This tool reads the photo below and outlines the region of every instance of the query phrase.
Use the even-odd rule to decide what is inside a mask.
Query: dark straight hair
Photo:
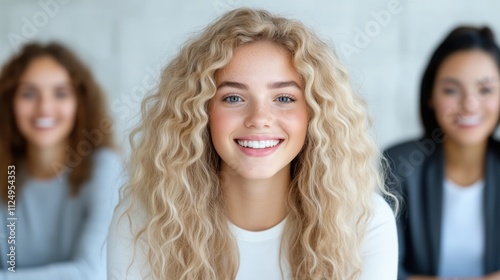
[[[495,42],[494,36],[490,28],[485,26],[480,28],[468,26],[460,26],[451,31],[441,44],[437,48],[433,54],[426,68],[422,78],[420,90],[420,115],[423,125],[426,138],[431,138],[433,133],[440,128],[437,122],[434,109],[429,106],[438,69],[445,59],[455,52],[478,49],[487,53],[495,60],[500,72],[500,48]]]

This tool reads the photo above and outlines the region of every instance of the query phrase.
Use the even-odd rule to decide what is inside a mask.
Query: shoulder
[[[138,207],[130,196],[125,196],[116,208],[114,212],[111,224],[108,232],[107,255],[108,279],[150,279],[150,274],[147,254],[148,246],[143,234],[140,238],[136,238],[137,233],[145,226],[146,214]]]
[[[92,162],[94,167],[104,166],[108,166],[121,167],[122,165],[122,160],[119,154],[114,150],[110,148],[100,148],[93,152],[92,157]]]
[[[372,198],[372,217],[369,223],[368,230],[376,228],[382,225],[391,224],[395,222],[395,217],[394,213],[391,208],[388,204],[382,197],[382,196],[378,194],[374,194]]]
[[[398,240],[396,226],[395,217],[393,212],[385,200],[378,194],[374,194],[372,199],[373,207],[372,215],[367,227],[365,238],[363,245],[363,265],[361,279],[377,280],[396,279],[397,271]]]
[[[102,148],[95,151],[92,155],[92,179],[91,179],[94,183],[105,182],[108,184],[112,183],[121,185],[126,177],[126,174],[121,156],[115,151],[111,149],[107,148]]]
[[[122,185],[126,182],[127,176],[122,160],[119,154],[113,150],[108,148],[102,148],[97,150],[91,155],[92,159],[91,176],[86,183],[85,191],[93,203],[93,205],[104,203],[110,207],[114,207],[118,201],[118,191]]]
[[[404,142],[393,146],[389,148],[384,152],[384,156],[387,161],[389,171],[386,175],[386,180],[393,182],[394,180],[399,181],[407,179],[411,177],[418,181],[421,174],[431,163],[435,164],[442,160],[442,140],[437,141],[429,138],[422,138],[420,139]]]
[[[437,152],[441,149],[444,139],[437,137],[432,138],[422,138],[416,139],[409,141],[403,142],[390,147],[384,151],[384,155],[388,158],[394,160],[398,160],[404,158],[425,157],[429,157],[437,154]]]
[[[413,139],[413,140],[402,142],[389,147],[384,151],[384,155],[389,158],[392,159],[397,159],[398,156],[402,156],[404,157],[408,155],[413,151],[418,150],[419,148],[422,144],[422,139]]]
[[[116,241],[120,241],[122,245],[125,243],[131,243],[125,245],[131,245],[136,235],[143,226],[144,227],[146,219],[146,215],[142,209],[142,207],[138,207],[135,202],[133,198],[129,195],[125,195],[118,204],[115,209],[110,227],[108,238],[111,244],[116,244]]]

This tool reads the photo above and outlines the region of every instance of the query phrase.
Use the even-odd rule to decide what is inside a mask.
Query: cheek
[[[17,99],[14,99],[13,105],[14,115],[17,124],[18,123],[29,122],[30,118],[34,111],[34,104],[32,104],[32,102],[25,101]]]
[[[486,103],[490,110],[500,111],[500,93],[496,93],[490,100],[489,99]]]
[[[299,110],[292,112],[286,112],[280,115],[280,121],[283,127],[291,134],[293,133],[296,137],[305,138],[307,130],[308,122],[308,116],[306,110]]]
[[[233,114],[227,111],[216,109],[218,108],[212,108],[209,113],[209,123],[211,135],[214,142],[216,142],[223,138],[230,131],[232,127],[231,123],[234,122],[234,118]]]
[[[494,100],[491,100],[491,102],[487,102],[484,104],[485,108],[490,114],[494,116],[498,119],[500,116],[500,96]]]
[[[77,106],[76,100],[67,100],[69,101],[62,102],[59,106],[59,111],[62,117],[68,121],[73,122],[75,119],[76,118]]]
[[[441,98],[443,99],[438,99],[433,103],[436,116],[437,120],[445,120],[458,110],[459,110],[459,104],[455,100],[447,98]]]

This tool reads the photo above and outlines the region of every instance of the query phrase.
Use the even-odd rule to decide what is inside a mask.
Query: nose
[[[468,112],[472,112],[476,110],[478,108],[480,100],[478,99],[481,98],[477,95],[473,93],[467,93],[462,100],[462,106],[464,110]]]
[[[256,102],[252,104],[247,110],[245,120],[245,127],[261,128],[270,127],[270,126],[274,120],[274,113],[271,107],[263,102]]]
[[[52,95],[48,94],[41,93],[38,97],[37,104],[37,108],[39,112],[39,113],[44,114],[50,113],[53,109],[53,105],[55,101],[51,96]]]

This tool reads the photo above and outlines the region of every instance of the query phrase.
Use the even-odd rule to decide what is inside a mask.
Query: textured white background
[[[129,129],[138,119],[140,101],[145,92],[154,89],[159,71],[176,52],[184,41],[223,12],[241,6],[263,8],[282,15],[298,19],[314,29],[321,37],[334,47],[351,74],[353,88],[367,100],[374,120],[373,132],[381,149],[402,140],[420,135],[421,129],[418,114],[418,90],[421,74],[431,52],[449,31],[458,24],[489,25],[500,36],[500,1],[490,0],[463,1],[449,0],[432,1],[428,0],[315,0],[311,1],[297,0],[252,1],[242,0],[151,0],[147,1],[129,0],[42,0],[38,1],[22,0],[0,0],[0,65],[16,51],[20,38],[43,41],[58,40],[69,46],[89,65],[97,79],[108,94],[108,103],[116,124],[117,140],[128,150],[127,134]],[[383,14],[385,9],[391,16],[377,22],[377,15]],[[357,48],[356,52],[349,54],[346,50],[347,45]],[[388,9],[389,5],[397,5],[397,12],[390,13]],[[358,32],[362,32],[366,35],[364,42]]]

